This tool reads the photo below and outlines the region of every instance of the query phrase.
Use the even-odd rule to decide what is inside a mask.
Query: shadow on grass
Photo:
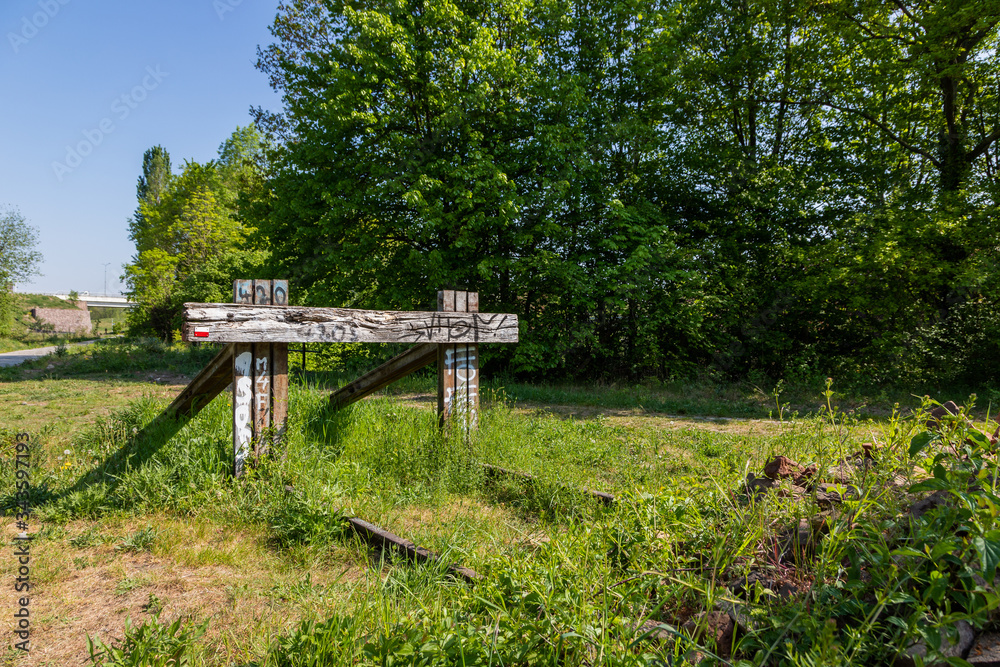
[[[350,405],[339,408],[332,408],[329,403],[328,396],[324,395],[321,402],[296,417],[301,420],[303,434],[307,441],[317,444],[329,454],[336,458],[340,457],[346,447],[345,432],[354,418],[355,405]],[[322,391],[331,391],[324,387]]]
[[[143,428],[127,439],[124,445],[107,457],[98,465],[79,478],[74,485],[53,496],[51,500],[56,502],[76,494],[85,494],[90,487],[97,485],[103,486],[102,496],[111,496],[117,489],[121,482],[121,473],[143,467],[173,437],[191,420],[189,416],[169,417],[161,413]]]
[[[580,489],[564,484],[536,478],[532,479],[519,473],[512,474],[484,474],[481,492],[485,497],[494,503],[505,505],[514,509],[519,518],[527,522],[536,521],[540,515],[553,522],[565,522],[607,511],[608,507],[602,501]]]
[[[93,437],[115,449],[69,486],[55,491],[42,484],[32,489],[31,503],[34,508],[41,510],[46,507],[58,513],[61,505],[71,515],[97,515],[108,509],[107,500],[116,496],[128,473],[140,470],[150,464],[162,449],[193,419],[192,415],[167,416],[159,401],[142,401],[131,404],[122,412],[98,426]],[[297,426],[310,444],[324,450],[331,459],[339,458],[345,449],[347,427],[354,416],[351,407],[335,411],[325,400],[306,407],[296,416]],[[285,460],[289,438],[270,448],[269,458]],[[0,501],[0,507],[13,508],[15,500],[12,493]],[[231,472],[233,452],[230,444],[225,452],[220,452],[224,463],[228,457]]]

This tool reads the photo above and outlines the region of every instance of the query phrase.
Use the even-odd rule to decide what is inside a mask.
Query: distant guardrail
[[[84,292],[77,295],[78,301],[86,303],[88,307],[98,307],[129,308],[137,304],[128,300],[127,297],[119,295],[114,296],[110,295],[94,295]],[[65,300],[69,299],[69,292],[26,292],[30,294],[36,294],[44,296],[51,296]]]

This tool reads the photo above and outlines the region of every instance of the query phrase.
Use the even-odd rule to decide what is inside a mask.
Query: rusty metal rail
[[[371,544],[386,550],[394,551],[412,562],[422,563],[426,562],[441,563],[441,557],[436,554],[375,525],[358,518],[346,519],[354,532]],[[481,576],[470,568],[448,563],[447,568],[450,574],[469,583],[475,583],[481,580]]]

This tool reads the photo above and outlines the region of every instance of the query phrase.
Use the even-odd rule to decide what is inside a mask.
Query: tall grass
[[[292,555],[351,540],[344,518],[353,515],[374,521],[481,573],[484,580],[472,587],[450,580],[442,563],[408,568],[391,561],[378,562],[326,618],[307,618],[297,630],[277,636],[259,656],[261,665],[393,664],[450,665],[655,665],[737,650],[744,664],[885,664],[943,605],[933,600],[914,607],[914,586],[893,567],[883,529],[904,502],[900,491],[885,482],[910,461],[907,445],[922,428],[918,418],[861,423],[832,409],[820,416],[746,431],[646,427],[598,417],[583,419],[517,410],[499,390],[486,398],[479,432],[468,439],[441,436],[434,412],[383,397],[330,412],[324,390],[293,384],[285,441],[240,480],[231,479],[231,405],[221,396],[181,430],[155,420],[163,404],[146,399],[103,419],[75,440],[66,467],[43,473],[33,503],[42,519],[56,524],[78,518],[161,513],[212,518],[230,525],[266,526],[274,550]],[[788,557],[775,535],[820,511],[815,496],[768,495],[753,501],[740,492],[742,479],[776,453],[826,468],[874,436],[885,444],[881,466],[844,486],[846,519],[835,522],[817,555]],[[681,625],[734,599],[726,584],[762,570],[777,581],[796,584],[798,592],[784,599],[759,582],[742,602],[745,628],[727,648],[697,639]],[[200,632],[152,624],[131,634],[131,654],[143,656],[140,640],[174,647],[176,636],[193,646]],[[488,478],[483,462],[530,473],[536,480]],[[609,509],[578,491],[582,488],[610,491],[619,500]],[[146,548],[157,539],[150,531],[130,538],[129,548]],[[191,664],[215,664],[205,646],[191,654]],[[12,476],[3,476],[4,506],[13,506]],[[642,624],[650,619],[659,624],[654,638]]]

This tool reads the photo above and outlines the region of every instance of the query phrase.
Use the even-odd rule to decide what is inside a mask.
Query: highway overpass
[[[135,304],[123,296],[108,296],[92,295],[85,292],[78,295],[78,301],[85,302],[88,307],[130,308]],[[52,293],[34,293],[41,294],[49,296],[53,296],[64,300],[68,300],[68,292]]]

